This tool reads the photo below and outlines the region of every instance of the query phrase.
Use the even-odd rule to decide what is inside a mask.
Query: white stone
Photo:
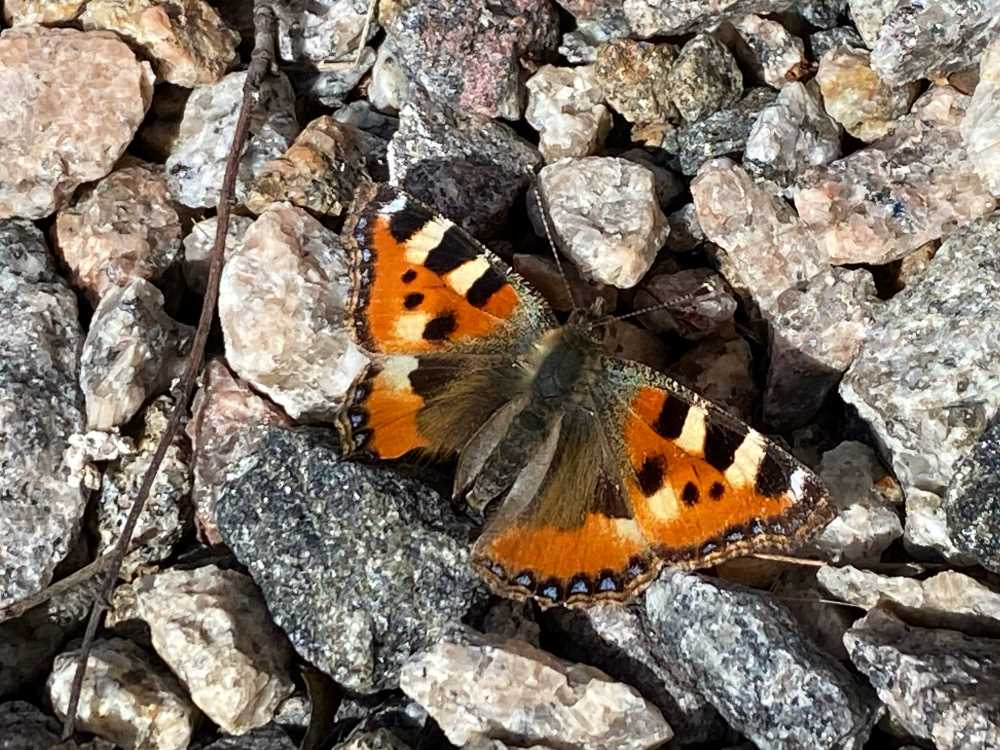
[[[566,157],[579,157],[591,155],[598,150],[611,127],[611,113],[604,104],[604,95],[595,78],[593,66],[566,68],[544,65],[527,81],[528,101],[525,118],[540,134],[539,148],[547,163]]]
[[[196,293],[204,294],[206,288],[209,270],[211,251],[214,244],[217,227],[217,218],[213,216],[195,223],[183,241],[184,254],[183,263],[183,274],[189,288]],[[246,231],[253,222],[252,218],[231,214],[224,246],[224,260],[228,260],[241,242]]]
[[[1000,35],[982,56],[980,67],[980,79],[960,127],[973,167],[993,195],[1000,198]]]
[[[395,50],[390,39],[386,38],[379,47],[371,74],[371,81],[368,88],[367,98],[373,107],[379,110],[391,113],[398,112],[407,99],[410,85],[409,77],[398,61]]]
[[[759,66],[762,79],[769,85],[779,89],[805,76],[811,70],[805,56],[804,44],[801,39],[791,34],[777,21],[750,14],[733,21],[734,26],[755,56],[755,67]]]
[[[956,565],[977,565],[975,556],[958,548],[951,539],[948,528],[946,514],[942,498],[937,494],[920,489],[914,488],[906,490],[904,538],[904,546],[911,555],[919,559],[935,560],[943,558]]]

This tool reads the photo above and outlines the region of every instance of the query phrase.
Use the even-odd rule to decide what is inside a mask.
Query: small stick
[[[95,599],[80,648],[79,658],[71,687],[62,733],[62,740],[69,740],[72,736],[88,659],[98,629],[116,583],[135,528],[161,464],[184,418],[202,361],[215,310],[238,168],[249,127],[254,95],[273,61],[275,15],[271,0],[255,0],[254,14],[255,42],[242,94],[242,101],[232,143],[227,156],[226,167],[219,197],[215,240],[211,251],[208,281],[200,317],[185,372],[177,386],[175,405],[128,515],[120,536],[107,563],[107,575]]]
[[[361,32],[354,62],[355,67],[360,65],[364,51],[366,47],[370,26],[374,16],[378,0],[369,0],[367,10],[365,21]]]

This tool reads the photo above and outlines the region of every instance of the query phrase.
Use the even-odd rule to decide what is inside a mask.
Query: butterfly
[[[697,569],[752,552],[788,550],[800,544],[830,520],[828,496],[817,476],[771,440],[661,373],[638,363],[606,356],[593,332],[602,317],[597,309],[577,309],[562,326],[548,305],[525,281],[459,227],[395,187],[381,183],[345,228],[353,283],[345,317],[357,344],[369,353],[372,362],[354,384],[336,421],[346,452],[393,460],[414,451],[436,459],[458,455],[454,492],[474,508],[495,507],[472,551],[472,564],[496,593],[517,599],[534,598],[544,604],[584,605],[599,600],[626,600],[642,590],[665,565]]]

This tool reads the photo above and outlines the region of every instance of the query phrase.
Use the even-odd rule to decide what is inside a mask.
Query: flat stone
[[[853,441],[845,441],[823,454],[819,473],[837,510],[836,516],[804,549],[805,554],[840,564],[846,563],[871,564],[877,563],[886,549],[904,534],[899,514],[892,502],[900,493],[896,483],[883,467],[874,451],[865,444]]]
[[[183,240],[183,263],[182,268],[185,281],[191,290],[199,294],[204,294],[207,284],[212,246],[214,245],[218,224],[215,216],[193,223],[190,231]],[[253,218],[237,215],[230,215],[223,251],[226,262],[241,244],[246,231],[253,222]]]
[[[354,56],[357,50],[373,38],[379,30],[377,12],[368,27],[366,36],[362,38],[368,11],[368,0],[285,0],[275,5],[277,53],[281,61],[288,63],[320,63],[343,60]]]
[[[761,748],[845,748],[861,750],[880,712],[868,688],[858,683],[842,664],[823,652],[802,634],[789,612],[765,594],[733,584],[669,570],[646,591],[642,614],[651,637],[658,639],[664,656],[678,664],[728,723]]]
[[[699,34],[687,42],[680,50],[667,78],[668,95],[682,117],[688,122],[696,122],[738,101],[743,93],[742,73],[735,59],[725,45],[709,34]]]
[[[997,200],[985,189],[964,146],[959,127],[970,99],[948,86],[933,87],[915,103],[910,114],[898,120],[894,132],[869,146],[826,166],[810,169],[800,179],[794,201],[800,217],[810,226],[833,263],[886,264],[993,211]]]
[[[83,32],[67,28],[51,29],[33,26],[5,30],[0,36],[0,87],[7,93],[0,114],[0,151],[5,155],[0,164],[0,219],[11,217],[44,218],[63,206],[79,185],[105,177],[131,141],[151,101],[154,76],[148,63],[138,61],[132,51],[111,32]]]
[[[27,220],[4,220],[0,222],[0,306],[5,311],[0,322],[0,490],[4,509],[0,521],[0,607],[5,607],[43,589],[52,579],[53,571],[73,547],[87,500],[80,487],[69,484],[63,455],[71,435],[83,427],[82,400],[78,386],[78,354],[82,338],[75,295],[58,273],[55,261],[47,251],[42,233]]]
[[[367,363],[367,358],[355,345],[342,321],[350,284],[346,255],[338,236],[300,208],[280,204],[262,214],[245,233],[243,242],[226,264],[220,281],[219,316],[224,336],[227,361],[236,373],[280,405],[294,419],[333,420],[350,385]]]
[[[639,318],[645,327],[658,333],[675,332],[687,339],[698,340],[724,329],[732,328],[737,302],[719,275],[709,269],[697,268],[653,275],[640,286],[634,298],[633,306],[636,310],[661,305],[665,307],[645,313]]]
[[[1000,198],[1000,52],[1000,35],[988,48],[981,59],[979,70],[979,81],[972,95],[972,99],[960,126],[961,132],[973,167],[993,195]]]
[[[775,88],[779,89],[790,83],[800,80],[812,72],[813,67],[805,58],[805,45],[801,39],[793,35],[776,21],[749,14],[733,21],[733,25],[752,53],[754,71],[762,81]]]
[[[456,3],[449,0],[401,0],[384,6],[379,19],[397,52],[397,58],[411,79],[458,110],[512,120],[519,119],[524,108],[525,94],[522,78],[523,66],[554,51],[558,42],[558,16],[552,4],[546,0],[516,0],[500,5],[484,0]]]
[[[372,179],[367,175],[363,150],[365,135],[352,126],[341,124],[331,117],[324,115],[310,122],[284,154],[278,158],[263,164],[248,190],[245,202],[250,211],[259,214],[274,203],[287,202],[316,213],[336,217],[345,213],[361,181]]]
[[[123,287],[115,287],[103,297],[95,312],[80,355],[80,386],[86,402],[88,430],[107,430],[127,423],[147,400],[166,391],[174,378],[182,374],[194,329],[170,318],[165,312],[163,295],[154,285],[137,277]]]
[[[889,613],[876,609],[861,620],[845,635],[845,645],[855,666],[868,677],[892,718],[908,734],[930,742],[942,750],[963,750],[974,747],[988,747],[1000,744],[1000,664],[996,655],[1000,652],[1000,640],[972,638],[950,630],[934,630],[910,627]]]
[[[958,460],[969,453],[1000,405],[1000,345],[992,332],[1000,319],[1000,276],[991,269],[1000,268],[1000,217],[993,217],[956,231],[941,246],[922,278],[876,309],[875,320],[859,357],[845,376],[840,389],[841,397],[855,408],[871,428],[908,497],[912,488],[942,495],[951,482]]]
[[[223,358],[214,358],[208,362],[201,374],[200,381],[201,385],[192,402],[192,416],[185,429],[191,441],[194,473],[191,497],[200,536],[209,544],[215,546],[223,541],[216,524],[216,503],[228,469],[251,450],[254,431],[248,428],[264,424],[272,424],[287,427],[292,423],[279,408],[255,392],[246,382],[234,375]]]
[[[542,169],[538,181],[551,222],[555,241],[561,251],[573,261],[584,278],[601,283],[613,285],[621,289],[634,287],[650,268],[669,232],[669,227],[657,201],[653,175],[648,169],[623,159],[612,157],[586,157],[581,159],[563,159]],[[539,216],[533,216],[537,234],[544,235]]]
[[[195,87],[189,98],[174,149],[166,161],[168,184],[174,199],[186,206],[196,208],[216,206],[225,168],[225,162],[235,127],[246,75],[244,71],[231,73],[215,84]],[[265,78],[255,100],[247,143],[241,157],[236,186],[236,198],[241,202],[245,199],[248,187],[265,163],[280,156],[288,147],[299,131],[294,111],[295,95],[286,77],[280,74]]]
[[[137,580],[134,586],[138,614],[149,626],[152,643],[157,653],[184,684],[194,702],[213,722],[230,734],[241,734],[270,722],[281,702],[295,691],[291,676],[293,653],[286,639],[272,622],[263,598],[251,578],[241,573],[208,565],[190,570],[172,569]]]
[[[113,31],[141,52],[143,57],[150,60],[158,79],[186,87],[214,83],[220,80],[230,66],[237,61],[236,47],[240,40],[239,34],[227,27],[213,7],[203,0],[89,0],[78,20],[85,30],[97,29]]]
[[[1000,3],[994,0],[970,3],[959,0],[901,0],[890,8],[880,27],[872,52],[872,66],[887,83],[897,85],[922,78],[936,78],[975,65],[983,51],[1000,30]]]
[[[687,385],[706,398],[748,421],[753,419],[760,402],[759,393],[752,370],[753,359],[750,347],[743,338],[725,338],[717,336],[701,341],[692,349],[681,356],[669,369],[670,374],[683,384]]]
[[[852,135],[866,142],[872,142],[884,136],[896,128],[898,119],[907,113],[920,90],[919,84],[891,85],[882,80],[870,65],[870,55],[866,50],[839,45],[825,53],[820,60],[816,78],[822,93],[826,111]]]
[[[57,214],[54,237],[57,248],[72,273],[74,284],[83,290],[94,305],[112,288],[125,286],[133,277],[156,281],[176,262],[181,248],[181,220],[170,197],[162,168],[152,165],[136,165],[114,171],[85,193],[84,197]]]
[[[783,11],[794,5],[793,0],[624,0],[624,13],[633,31],[641,37],[660,35],[673,35],[713,28],[721,21],[750,14],[765,14]]]
[[[453,109],[419,91],[414,91],[400,112],[400,125],[389,146],[390,181],[437,210],[476,236],[485,237],[502,226],[513,203],[522,193],[543,160],[537,149],[507,126],[483,116]]]
[[[677,48],[670,43],[655,44],[627,39],[614,39],[598,47],[596,53],[594,71],[596,82],[610,105],[630,122],[640,123],[670,121],[678,120],[679,114],[670,97],[669,89],[670,74],[677,55]]]
[[[144,748],[151,750],[186,750],[192,738],[197,710],[187,697],[181,683],[150,654],[131,641],[114,637],[95,641],[88,660],[76,720],[76,726],[127,749]],[[57,657],[46,685],[48,696],[58,717],[63,720],[69,700],[70,687],[79,657],[78,650],[65,652]]]
[[[403,667],[399,683],[404,692],[423,706],[441,727],[450,742],[462,746],[471,741],[489,739],[514,740],[523,745],[549,745],[556,743],[577,747],[598,747],[619,750],[642,750],[659,746],[674,735],[657,708],[646,702],[634,688],[614,681],[596,668],[565,662],[521,641],[480,634],[468,629],[453,629]]]
[[[944,500],[944,506],[950,539],[963,551],[974,556],[981,566],[1000,574],[1000,486],[998,480],[1000,473],[1000,417],[994,416],[990,424],[978,439],[972,450],[957,465],[952,481]]]
[[[611,113],[603,104],[604,95],[597,83],[593,66],[566,68],[544,65],[527,81],[528,101],[525,118],[539,133],[539,149],[548,163],[566,157],[579,157],[591,155],[599,149],[611,128]]]
[[[370,693],[397,686],[401,667],[417,652],[432,645],[446,624],[459,620],[474,601],[483,598],[483,588],[470,567],[468,546],[469,526],[452,514],[446,501],[425,485],[381,467],[339,460],[326,432],[290,432],[272,427],[264,428],[255,451],[230,470],[218,500],[218,524],[221,535],[263,591],[270,612],[301,656],[353,692]]]

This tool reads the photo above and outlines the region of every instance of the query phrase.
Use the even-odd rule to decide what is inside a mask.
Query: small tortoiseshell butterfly
[[[396,188],[380,184],[349,227],[353,289],[347,316],[356,341],[373,359],[355,385],[337,422],[347,449],[391,460],[414,450],[435,457],[459,454],[454,491],[476,508],[500,501],[473,550],[474,565],[495,591],[504,595],[570,605],[632,597],[666,565],[697,569],[752,552],[785,550],[800,544],[829,520],[827,494],[817,477],[776,444],[668,377],[643,365],[606,356],[591,331],[598,313],[577,309],[563,326],[535,291],[467,233]]]

